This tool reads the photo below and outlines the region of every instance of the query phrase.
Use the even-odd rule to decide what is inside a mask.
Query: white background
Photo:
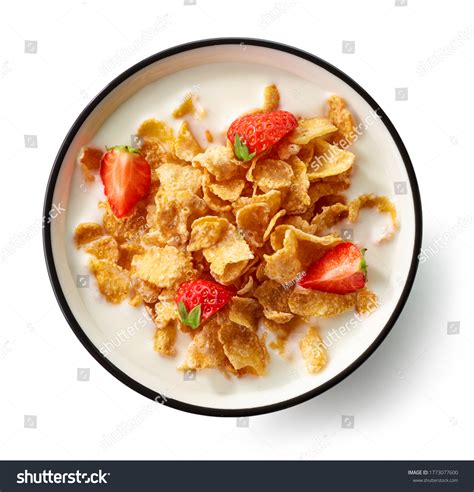
[[[75,1],[15,1],[3,6],[0,22],[0,132],[2,159],[0,262],[2,319],[0,331],[0,459],[472,459],[474,349],[472,283],[473,206],[471,141],[473,117],[474,5],[467,0],[450,3],[408,0],[408,6],[395,6],[395,0],[318,2],[309,0],[249,1],[198,0],[196,5],[183,5],[183,0],[122,2],[81,0]],[[249,418],[248,427],[238,427],[236,419],[222,419],[190,415],[152,403],[111,377],[86,351],[66,324],[53,297],[43,258],[40,223],[45,186],[56,153],[69,127],[87,102],[115,76],[147,55],[186,41],[219,36],[250,36],[284,42],[311,52],[338,66],[362,85],[389,115],[407,146],[419,180],[424,208],[424,243],[429,259],[420,266],[414,288],[403,314],[384,343],[365,364],[341,384],[309,402],[279,413]],[[343,40],[356,42],[354,54],[342,54]],[[342,415],[354,416],[354,429],[341,428]],[[408,101],[395,101],[396,88],[408,88]],[[77,381],[78,368],[90,369],[90,381]],[[37,148],[25,148],[25,135],[37,136]],[[36,41],[37,53],[25,53],[25,41]],[[459,334],[448,334],[448,322],[459,322],[459,329]],[[27,43],[27,51],[34,51],[34,43]]]

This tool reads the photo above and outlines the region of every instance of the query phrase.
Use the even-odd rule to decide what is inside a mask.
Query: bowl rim
[[[375,340],[371,344],[359,357],[335,376],[318,387],[292,398],[268,405],[238,409],[222,409],[195,405],[166,397],[134,380],[105,357],[88,337],[72,313],[60,284],[52,252],[51,223],[44,220],[43,237],[43,246],[47,269],[54,293],[61,310],[73,332],[92,356],[112,375],[127,386],[150,399],[176,409],[200,415],[230,417],[253,416],[282,410],[304,402],[328,390],[346,378],[371,356],[390,332],[403,309],[413,285],[418,265],[418,256],[422,241],[422,209],[419,189],[414,169],[407,151],[396,129],[386,114],[369,94],[356,82],[341,70],[315,55],[292,46],[264,39],[241,37],[221,37],[200,40],[177,45],[154,54],[133,65],[115,78],[98,93],[79,115],[68,132],[56,156],[47,184],[44,203],[43,217],[47,217],[53,205],[53,198],[60,169],[70,145],[84,122],[101,101],[129,77],[151,64],[177,54],[196,49],[220,45],[244,45],[263,47],[287,53],[306,60],[326,70],[343,81],[359,94],[379,116],[395,143],[405,166],[411,187],[415,219],[415,236],[411,263],[403,290],[393,312]]]

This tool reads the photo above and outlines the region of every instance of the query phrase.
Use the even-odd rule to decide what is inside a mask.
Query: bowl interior
[[[62,160],[54,187],[53,201],[67,210],[51,223],[51,241],[54,264],[60,287],[71,312],[87,338],[110,362],[134,381],[155,392],[182,403],[208,408],[237,411],[278,404],[319,388],[325,388],[367,351],[380,335],[396,311],[408,278],[414,253],[416,220],[412,189],[404,162],[392,135],[367,101],[350,85],[327,69],[293,54],[269,47],[233,44],[225,44],[190,49],[153,62],[130,75],[113,89],[86,115],[72,139]],[[262,378],[228,379],[216,371],[209,370],[187,375],[175,369],[184,357],[185,343],[181,340],[177,359],[164,359],[153,352],[153,329],[142,308],[132,308],[125,303],[119,306],[108,305],[100,297],[92,277],[88,278],[87,257],[73,246],[72,232],[79,222],[100,221],[101,214],[96,204],[104,196],[100,183],[85,187],[76,160],[80,148],[87,144],[107,145],[128,144],[140,122],[149,117],[163,119],[176,128],[180,121],[170,119],[171,112],[189,91],[196,92],[208,115],[196,128],[202,141],[199,125],[204,125],[222,142],[226,126],[238,115],[261,104],[263,86],[276,82],[281,94],[281,107],[303,116],[324,115],[326,98],[334,93],[345,98],[360,124],[361,135],[351,149],[356,154],[357,162],[352,185],[347,194],[350,199],[362,193],[386,194],[396,203],[401,229],[392,241],[378,244],[377,240],[387,225],[387,218],[364,210],[359,224],[342,226],[353,239],[368,248],[367,257],[370,270],[369,286],[379,295],[380,307],[373,315],[362,319],[351,313],[332,319],[316,321],[328,348],[329,364],[319,375],[308,375],[297,351],[298,333],[288,345],[288,360],[272,352],[268,375]]]

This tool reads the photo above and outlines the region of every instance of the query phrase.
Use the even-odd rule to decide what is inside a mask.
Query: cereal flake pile
[[[385,197],[367,194],[348,202],[343,193],[350,187],[355,155],[347,149],[356,138],[354,118],[340,97],[330,96],[325,116],[297,119],[297,126],[275,144],[254,156],[246,154],[248,160],[239,160],[231,141],[223,145],[214,144],[211,132],[206,130],[207,148],[202,148],[191,131],[187,118],[206,118],[195,106],[196,96],[187,95],[183,103],[172,115],[183,120],[177,133],[164,122],[152,119],[143,122],[136,132],[142,142],[139,151],[151,168],[150,192],[124,217],[116,218],[107,199],[98,204],[104,210],[102,223],[81,223],[74,231],[75,244],[90,254],[89,269],[95,276],[100,293],[108,302],[116,304],[127,300],[134,307],[144,306],[156,326],[154,349],[164,357],[180,356],[179,368],[185,370],[216,368],[228,374],[261,376],[265,374],[269,360],[269,348],[284,357],[286,341],[304,324],[305,332],[299,341],[299,348],[309,373],[315,373],[326,367],[327,353],[313,318],[333,317],[350,310],[367,315],[377,307],[377,297],[367,286],[347,294],[336,294],[301,287],[298,282],[309,267],[329,250],[343,241],[334,226],[343,219],[355,223],[362,208],[373,207],[391,217],[392,231],[384,239],[389,240],[398,227],[394,205]],[[197,326],[183,323],[176,298],[179,285],[197,279],[216,282],[228,289],[228,303]],[[78,159],[86,182],[97,180],[104,149],[84,147]],[[263,107],[248,113],[264,115],[279,109],[279,90],[273,85],[265,88]],[[179,333],[190,339],[186,354],[177,354],[176,341]]]

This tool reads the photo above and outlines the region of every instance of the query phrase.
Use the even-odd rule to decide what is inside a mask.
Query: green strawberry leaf
[[[199,326],[200,322],[201,312],[201,306],[197,304],[190,312],[188,316],[187,322],[186,324],[192,328],[195,329]]]
[[[178,311],[180,318],[180,320],[184,323],[187,321],[188,317],[188,313],[185,305],[183,301],[180,301],[178,304]]]
[[[234,139],[234,152],[237,159],[245,162],[250,160],[257,154],[254,152],[251,154],[249,154],[249,150],[247,146],[243,143],[242,142],[238,133],[236,133]]]
[[[201,306],[199,305],[195,306],[188,314],[188,312],[185,305],[183,301],[178,302],[178,311],[181,322],[185,325],[189,326],[194,329],[198,328],[200,323],[201,311]]]
[[[129,153],[140,154],[140,150],[134,147],[125,145],[117,145],[119,146],[106,147],[106,150],[109,151],[113,150],[117,150],[121,152],[125,152]]]
[[[367,265],[365,257],[365,253],[367,250],[368,249],[364,248],[360,250],[361,256],[360,265],[360,269],[364,274],[364,275],[367,280]]]

